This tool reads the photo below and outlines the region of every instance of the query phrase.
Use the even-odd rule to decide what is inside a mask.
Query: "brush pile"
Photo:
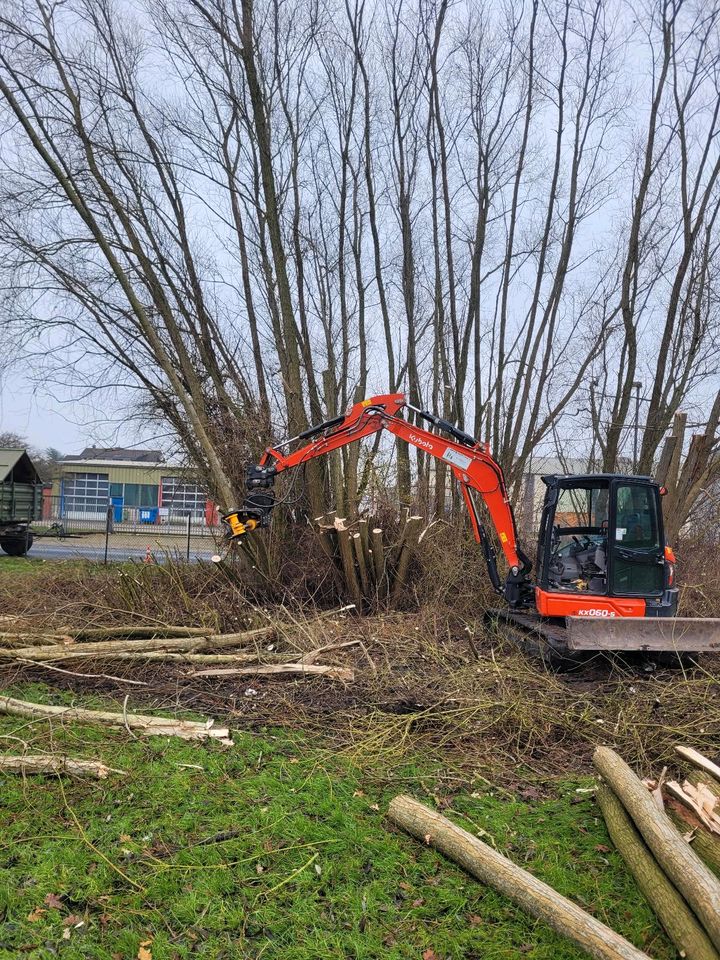
[[[305,652],[277,653],[271,640],[294,626],[272,620],[268,625],[239,632],[219,633],[203,627],[119,625],[105,628],[64,629],[58,632],[28,633],[3,632],[0,636],[0,662],[24,664],[68,674],[67,666],[82,661],[121,661],[178,663],[205,668],[191,672],[191,676],[232,675],[281,675],[286,676],[311,675],[346,681],[354,680],[354,672],[347,668],[316,663],[323,655],[340,647],[360,644],[359,640],[335,644],[323,644]],[[303,624],[305,632],[310,631],[322,621],[341,615],[354,608],[350,606],[319,615]],[[91,674],[114,680],[107,674]],[[141,681],[125,680],[129,682],[142,685]],[[84,672],[75,676],[92,676]]]
[[[592,761],[602,780],[598,792],[598,800],[610,835],[617,849],[681,956],[694,960],[719,960],[720,952],[720,826],[720,767],[692,748],[676,747],[678,754],[692,766],[683,783],[665,780],[665,769],[657,780],[641,781],[617,753],[606,747],[598,747]]]

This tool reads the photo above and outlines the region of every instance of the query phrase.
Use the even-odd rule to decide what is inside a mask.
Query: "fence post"
[[[188,512],[187,521],[186,544],[186,561],[190,561],[190,549],[191,527],[191,514],[192,513]]]
[[[106,516],[105,533],[104,558],[104,564],[107,565],[108,561],[109,535],[111,531],[113,516],[113,506],[108,504]]]

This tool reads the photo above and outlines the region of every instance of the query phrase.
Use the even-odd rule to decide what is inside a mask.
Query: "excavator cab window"
[[[583,484],[569,480],[567,484],[558,483],[555,493],[554,512],[546,518],[550,529],[549,548],[546,569],[549,589],[564,592],[588,592],[598,595],[607,593],[607,544],[609,489],[609,481],[589,481]]]
[[[542,589],[558,593],[655,598],[662,597],[665,584],[664,537],[658,485],[648,479],[605,475],[566,477],[553,475],[544,478],[547,488],[539,541],[538,569],[541,573],[539,583]]]

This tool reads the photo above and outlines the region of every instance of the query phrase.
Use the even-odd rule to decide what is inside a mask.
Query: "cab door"
[[[664,540],[658,488],[653,484],[624,479],[613,481],[609,538],[610,554],[609,573],[611,595],[653,597],[662,595],[664,584]]]

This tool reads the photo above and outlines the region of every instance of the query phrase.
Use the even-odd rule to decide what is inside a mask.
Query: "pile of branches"
[[[325,654],[335,649],[361,644],[360,640],[324,644],[305,652],[275,653],[275,644],[267,643],[283,631],[283,624],[274,621],[263,627],[230,633],[217,633],[206,627],[127,625],[38,633],[0,632],[0,662],[29,665],[53,672],[80,677],[96,677],[143,686],[144,681],[95,673],[77,672],[68,668],[79,662],[157,662],[189,665],[191,677],[272,675],[293,676],[320,676],[333,680],[350,681],[354,680],[354,671],[348,668],[317,663]],[[354,609],[350,606],[321,614],[303,624],[303,629],[312,631],[313,625]]]
[[[720,950],[720,767],[692,748],[676,747],[677,753],[692,766],[683,783],[665,780],[665,769],[657,780],[641,781],[619,755],[608,747],[598,747],[592,761],[602,780],[597,796],[611,839],[681,956],[694,960],[719,960]]]

